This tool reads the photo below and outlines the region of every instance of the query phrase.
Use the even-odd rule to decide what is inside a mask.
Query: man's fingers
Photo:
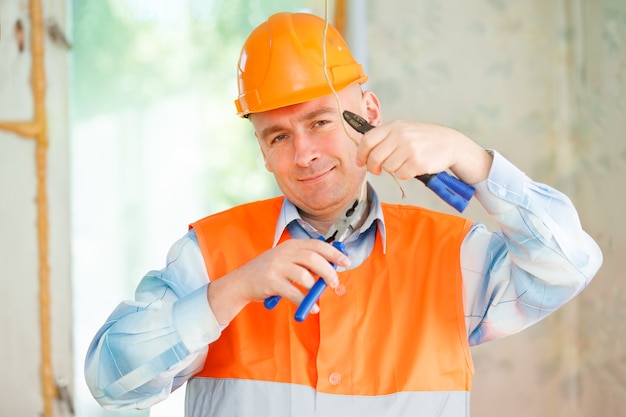
[[[338,275],[332,264],[346,267],[350,265],[350,259],[336,248],[327,242],[316,239],[292,239],[283,243],[266,254],[265,261],[259,265],[265,269],[263,284],[258,280],[252,280],[248,282],[257,288],[257,294],[251,298],[256,300],[260,295],[264,299],[270,296],[278,295],[288,299],[297,305],[301,303],[305,295],[321,276],[329,287],[336,287],[339,283]],[[315,306],[312,312],[317,312],[319,308]],[[252,266],[252,270],[260,271]],[[261,288],[263,295],[258,293]]]
[[[321,275],[318,268],[323,267],[326,269],[324,263],[320,261],[319,257],[322,257],[327,263],[331,263],[343,267],[348,267],[350,264],[350,258],[344,254],[339,250],[327,242],[317,239],[305,239],[303,240],[299,240],[300,249],[307,249],[301,255],[299,259],[302,265]]]
[[[356,156],[358,166],[368,166],[368,170],[376,175],[380,174],[380,170],[377,172],[371,170],[370,160],[382,158],[384,161],[386,151],[378,146],[384,143],[387,135],[386,127],[379,127],[366,133],[362,138],[359,143]]]

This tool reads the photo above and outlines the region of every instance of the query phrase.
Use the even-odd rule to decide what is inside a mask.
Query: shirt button
[[[335,286],[334,292],[335,290],[336,295],[341,296],[345,295],[347,290],[346,289],[345,285],[341,284],[336,287]]]
[[[507,191],[505,190],[507,189],[501,188],[500,188],[498,192],[499,196],[503,197],[506,196]]]
[[[338,373],[332,373],[329,377],[329,381],[331,385],[338,385],[341,381],[341,375]]]

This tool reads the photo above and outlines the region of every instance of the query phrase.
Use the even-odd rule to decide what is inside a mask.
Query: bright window
[[[278,10],[302,10],[307,1],[279,0],[270,1],[238,0],[82,0],[73,2],[72,97],[72,223],[75,333],[76,405],[77,416],[147,416],[148,412],[113,413],[100,408],[87,391],[82,373],[85,353],[92,337],[120,300],[133,297],[134,287],[148,270],[162,268],[169,246],[185,233],[190,222],[238,203],[279,194],[273,178],[264,168],[249,122],[236,117],[233,101],[236,96],[236,64],[242,43],[252,28]],[[182,416],[184,391],[182,387],[173,397],[150,410],[152,416]]]

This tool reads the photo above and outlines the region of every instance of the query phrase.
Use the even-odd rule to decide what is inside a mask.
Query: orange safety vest
[[[371,255],[357,268],[340,273],[340,287],[325,290],[319,302],[320,314],[310,316],[302,323],[293,319],[296,306],[284,299],[270,312],[261,303],[249,303],[232,321],[217,340],[210,345],[204,368],[192,380],[201,378],[295,384],[311,388],[316,393],[344,396],[381,396],[404,392],[469,392],[473,369],[464,319],[460,262],[460,246],[471,224],[465,219],[420,208],[382,203],[387,235],[386,255],[383,250],[379,231]],[[276,223],[284,199],[281,197],[240,206],[205,218],[193,224],[210,280],[218,279],[272,247]],[[290,238],[285,229],[281,241]]]

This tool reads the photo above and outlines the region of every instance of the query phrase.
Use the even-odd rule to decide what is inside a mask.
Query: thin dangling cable
[[[329,1],[325,0],[325,14],[324,18],[325,22],[323,34],[322,45],[322,63],[324,76],[327,83],[330,89],[336,100],[338,108],[340,121],[342,121],[342,125],[347,136],[354,144],[358,146],[358,142],[350,133],[343,118],[343,111],[340,98],[335,89],[332,83],[328,74],[326,45],[327,35],[329,24],[329,16],[328,18],[329,10]]]
[[[335,89],[331,81],[328,73],[327,62],[326,42],[329,23],[329,0],[325,0],[325,8],[324,21],[325,21],[322,40],[322,59],[323,73],[326,81],[330,89],[336,100],[339,114],[339,118],[342,123],[342,126],[347,137],[358,147],[359,143],[351,134],[346,123],[343,118],[343,111],[340,98]],[[400,190],[402,200],[406,197],[405,191],[394,173],[389,173]]]

